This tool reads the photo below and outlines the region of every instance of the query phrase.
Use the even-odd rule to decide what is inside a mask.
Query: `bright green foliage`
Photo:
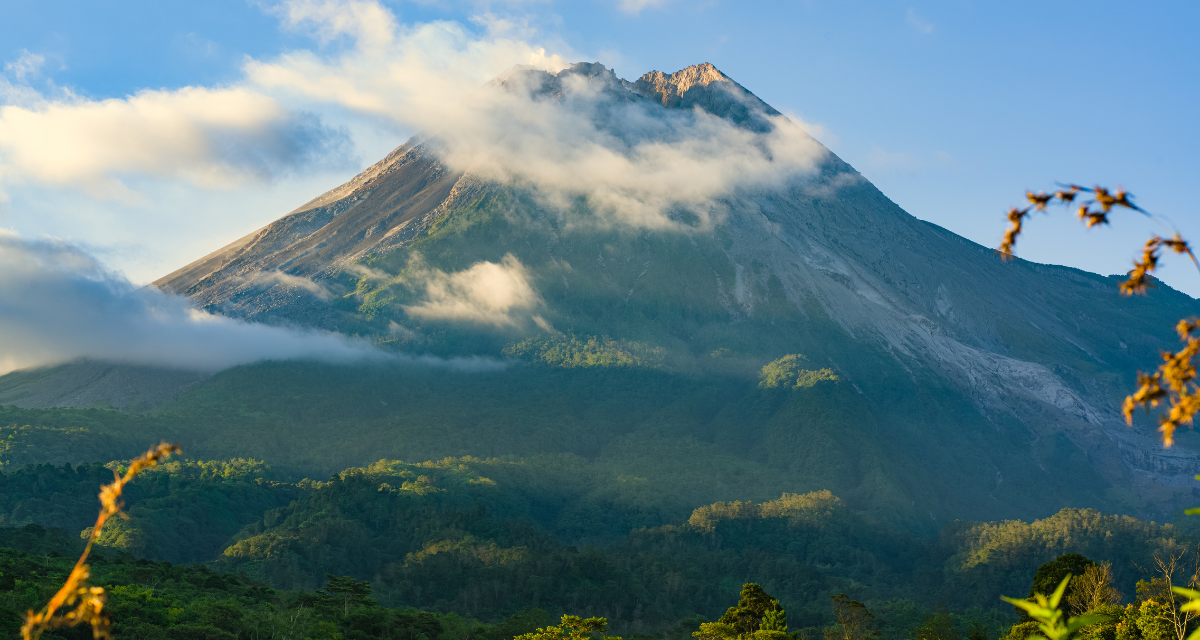
[[[513,640],[622,640],[617,636],[606,636],[608,624],[605,618],[593,617],[585,619],[578,616],[568,615],[563,615],[559,626],[549,626],[518,636]]]
[[[753,583],[745,583],[743,587],[737,605],[728,609],[717,622],[729,625],[736,629],[739,635],[749,634],[762,628],[765,616],[769,613],[773,613],[771,626],[767,630],[777,630],[786,632],[786,615],[779,603],[775,598],[765,592],[760,585]],[[777,628],[781,623],[783,628]]]
[[[1036,568],[1065,554],[1074,553],[1112,561],[1116,585],[1127,593],[1133,592],[1132,585],[1143,576],[1136,566],[1151,566],[1154,552],[1170,546],[1172,537],[1181,542],[1193,537],[1174,525],[1162,525],[1128,516],[1104,514],[1092,509],[1063,509],[1052,516],[1030,522],[1011,520],[995,522],[972,522],[952,523],[943,531],[942,538],[956,551],[946,560],[949,591],[964,589],[975,591],[983,601],[999,599],[1002,594],[1028,592],[1031,576]]]
[[[765,592],[760,585],[746,582],[743,586],[737,605],[728,609],[717,622],[699,624],[701,628],[692,634],[697,640],[794,640],[794,636],[787,634],[788,629],[786,612],[775,598]]]
[[[1172,614],[1164,604],[1154,599],[1149,599],[1141,602],[1137,609],[1137,616],[1135,621],[1141,640],[1176,640],[1175,631],[1170,618]]]
[[[1087,614],[1077,617],[1067,618],[1060,607],[1071,577],[1067,575],[1049,597],[1039,593],[1033,593],[1033,601],[1010,598],[1005,597],[1004,600],[1025,611],[1037,626],[1038,635],[1028,636],[1034,640],[1041,638],[1048,640],[1069,640],[1082,628],[1107,620],[1107,616],[1095,614]],[[1153,640],[1167,640],[1157,637]]]
[[[779,499],[758,504],[748,501],[720,502],[698,508],[694,510],[688,520],[689,524],[697,529],[711,534],[720,523],[733,520],[746,520],[786,518],[795,525],[802,522],[817,523],[827,520],[833,516],[835,510],[844,508],[842,501],[827,490],[800,495],[796,494],[785,494]]]
[[[1135,586],[1136,598],[1138,602],[1149,600],[1156,600],[1159,602],[1166,602],[1173,598],[1177,597],[1173,592],[1173,586],[1165,578],[1161,577],[1151,576],[1149,580],[1145,579],[1138,580]]]
[[[699,630],[693,633],[693,637],[699,640],[795,640],[794,636],[775,629],[761,629],[748,633],[740,633],[731,625],[720,623],[702,623]]]
[[[529,338],[505,347],[503,351],[505,355],[542,363],[555,367],[569,368],[590,367],[656,367],[661,365],[664,357],[664,350],[644,343],[614,340],[607,337],[587,336],[583,338],[572,335],[552,338]]]
[[[700,624],[699,629],[691,634],[698,640],[737,640],[744,635],[738,628],[731,624],[718,622],[706,622]]]
[[[1180,613],[1193,614],[1200,611],[1200,591],[1179,587],[1172,587],[1174,594],[1186,600],[1180,608]],[[1197,640],[1200,636],[1200,626],[1187,637],[1187,640]]]
[[[791,354],[773,361],[761,368],[759,388],[791,388],[795,389],[811,387],[822,381],[835,381],[839,378],[832,369],[824,368],[817,370],[802,369],[801,365],[807,358],[800,354]]]
[[[1115,631],[1115,636],[1116,640],[1141,640],[1141,633],[1137,621],[1140,611],[1140,607],[1132,603],[1125,606],[1125,613],[1121,620],[1117,625]]]
[[[788,629],[786,611],[781,608],[764,611],[762,621],[759,627],[760,631],[776,631],[786,633]]]
[[[1004,637],[1004,640],[1027,640],[1030,638],[1040,638],[1040,623],[1031,620],[1012,625],[1008,635]]]
[[[1118,640],[1120,626],[1125,623],[1127,615],[1127,607],[1109,604],[1098,607],[1084,613],[1106,616],[1105,620],[1080,629],[1079,636],[1082,640]],[[1135,605],[1129,605],[1128,612],[1132,612]]]

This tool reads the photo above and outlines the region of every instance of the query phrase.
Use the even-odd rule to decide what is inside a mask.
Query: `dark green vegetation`
[[[548,455],[522,460],[455,458],[418,464],[387,461],[342,471],[327,481],[282,482],[260,461],[171,462],[145,472],[127,490],[130,520],[113,520],[100,539],[97,585],[114,585],[114,616],[127,615],[126,624],[210,625],[247,638],[254,625],[284,624],[300,611],[312,637],[322,637],[320,628],[349,637],[408,637],[351,633],[372,620],[390,629],[414,626],[432,640],[458,640],[492,632],[464,619],[498,622],[532,608],[608,618],[615,632],[685,638],[702,620],[715,620],[734,602],[743,582],[759,582],[786,610],[790,629],[818,629],[833,622],[829,594],[847,593],[873,611],[885,638],[901,638],[935,611],[955,611],[951,626],[966,635],[973,620],[999,636],[1016,619],[1007,607],[998,609],[999,595],[1025,593],[1038,566],[1067,551],[1112,561],[1118,586],[1129,595],[1153,553],[1169,544],[1193,544],[1197,537],[1176,527],[1084,510],[1066,510],[1038,522],[951,523],[937,538],[915,538],[852,510],[832,492],[787,493],[768,501],[714,502],[666,524],[647,524],[669,517],[645,477],[610,477],[576,456]],[[40,464],[0,473],[0,544],[20,551],[5,552],[0,580],[9,602],[31,607],[67,569],[94,514],[95,488],[112,477],[106,466]],[[349,581],[337,613],[327,574],[370,582],[370,601]]]
[[[181,444],[188,455],[204,459],[265,458],[284,481],[321,477],[380,459],[424,460],[463,456],[512,458],[563,457],[579,469],[581,493],[610,492],[619,507],[640,512],[638,525],[657,526],[684,518],[698,505],[729,500],[768,500],[783,494],[830,489],[853,509],[917,534],[932,534],[953,517],[978,519],[1044,517],[1064,507],[1118,505],[1112,510],[1139,513],[1150,509],[1135,493],[1112,485],[1069,438],[1046,427],[1031,450],[1029,429],[1001,430],[982,421],[972,403],[923,372],[880,368],[878,374],[899,386],[890,392],[884,383],[847,376],[840,368],[832,381],[817,362],[784,377],[815,371],[818,377],[770,387],[776,376],[759,377],[763,361],[746,373],[692,373],[637,366],[564,367],[559,362],[605,352],[577,337],[573,343],[521,343],[541,360],[497,370],[468,372],[422,364],[346,367],[300,362],[237,367],[219,374],[151,413],[129,414],[100,409],[42,410],[0,409],[0,441],[5,465],[115,459],[164,438]],[[927,420],[917,424],[882,419],[881,398]],[[626,506],[622,477],[642,478],[649,488]],[[718,351],[708,360],[738,362],[740,356]],[[611,348],[616,354],[640,354],[627,345]]]
[[[456,615],[379,606],[371,595],[371,585],[345,577],[328,579],[320,591],[300,593],[277,592],[262,582],[241,574],[221,573],[200,565],[185,566],[146,560],[123,553],[94,556],[91,565],[94,584],[104,585],[108,593],[107,611],[114,623],[113,632],[116,638],[148,638],[178,640],[234,640],[238,638],[304,638],[314,640],[508,640],[517,634],[529,632],[551,620],[546,612],[533,608],[488,626]],[[59,530],[29,526],[18,529],[0,529],[0,637],[18,638],[22,612],[40,607],[57,589],[71,569],[75,559],[58,553],[70,543]],[[41,637],[75,639],[92,638],[91,629],[86,626],[49,632]]]

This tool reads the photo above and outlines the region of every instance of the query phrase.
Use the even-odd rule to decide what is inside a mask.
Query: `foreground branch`
[[[106,600],[106,594],[103,588],[89,585],[90,571],[86,562],[93,545],[107,520],[114,515],[123,515],[121,497],[124,486],[143,470],[152,467],[171,454],[181,452],[177,445],[164,443],[150,449],[147,453],[132,461],[124,475],[119,475],[114,470],[114,482],[101,488],[99,498],[102,506],[84,550],[64,584],[40,612],[28,611],[22,630],[23,640],[35,640],[45,631],[56,628],[75,626],[86,622],[92,626],[94,639],[111,638],[110,622],[103,610]]]
[[[1175,329],[1186,346],[1176,353],[1161,352],[1164,363],[1152,375],[1138,371],[1138,389],[1124,400],[1122,409],[1126,421],[1131,427],[1134,410],[1140,407],[1148,410],[1162,403],[1169,404],[1169,410],[1158,418],[1164,447],[1169,448],[1174,442],[1174,433],[1181,426],[1193,424],[1194,417],[1200,413],[1200,388],[1197,384],[1197,371],[1194,359],[1200,351],[1200,338],[1191,334],[1200,331],[1200,318],[1181,319]],[[1089,228],[1110,223],[1109,216],[1118,208],[1134,211],[1152,219],[1159,219],[1133,203],[1133,196],[1120,189],[1113,191],[1101,186],[1089,188],[1071,184],[1052,194],[1027,192],[1026,197],[1030,204],[1023,208],[1012,208],[1007,215],[1010,224],[998,250],[1004,260],[1011,258],[1027,217],[1032,213],[1046,210],[1051,203],[1069,206],[1084,194],[1091,194],[1091,199],[1081,202],[1076,215]],[[1200,263],[1189,244],[1176,231],[1171,238],[1154,235],[1144,244],[1141,257],[1135,260],[1126,280],[1119,285],[1122,295],[1145,294],[1149,284],[1148,278],[1157,270],[1164,249],[1176,254],[1187,255],[1200,271]]]

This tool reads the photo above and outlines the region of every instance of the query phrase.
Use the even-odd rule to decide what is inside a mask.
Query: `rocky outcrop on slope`
[[[685,109],[700,108],[712,114],[718,114],[756,131],[769,131],[771,126],[764,116],[780,115],[778,111],[755,96],[709,63],[701,63],[671,74],[655,71],[647,72],[629,87],[636,93],[651,98],[669,108]]]

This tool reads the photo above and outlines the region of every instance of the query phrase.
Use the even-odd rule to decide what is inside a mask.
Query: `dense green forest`
[[[309,593],[276,592],[265,583],[240,574],[217,572],[203,565],[175,565],[117,553],[92,558],[93,582],[106,585],[109,596],[107,605],[116,638],[153,638],[230,640],[237,638],[385,639],[406,640],[508,640],[517,634],[529,632],[551,621],[546,611],[532,608],[490,625],[456,615],[381,606],[371,597],[370,584],[344,577],[326,581],[325,588]],[[0,634],[17,638],[21,612],[40,607],[70,571],[74,560],[59,553],[74,542],[61,530],[29,525],[14,529],[0,529]],[[91,638],[91,628],[67,628],[43,635],[50,638]]]
[[[202,459],[265,458],[282,480],[319,479],[384,458],[416,461],[468,456],[507,459],[569,458],[577,470],[568,481],[572,491],[610,495],[617,508],[641,515],[620,525],[661,526],[685,518],[696,506],[718,501],[771,500],[783,494],[831,490],[853,509],[904,530],[933,536],[951,519],[1027,519],[1047,516],[1066,506],[1087,505],[1118,513],[1155,514],[1168,503],[1151,504],[1099,474],[1092,458],[1060,431],[1032,429],[1007,421],[1003,429],[982,421],[972,403],[918,370],[879,368],[878,379],[862,380],[831,369],[817,354],[789,354],[745,372],[700,375],[642,366],[574,366],[593,361],[644,361],[654,355],[634,344],[580,338],[559,343],[529,342],[520,347],[530,363],[510,363],[504,371],[463,371],[441,366],[412,365],[343,367],[306,362],[262,363],[223,371],[169,403],[145,413],[123,413],[100,408],[39,410],[0,406],[0,463],[10,466],[117,459],[164,438],[180,444],[189,455]],[[879,397],[922,418],[908,425],[885,418]],[[1161,492],[1176,502],[1175,511],[1195,503],[1188,486]],[[636,492],[621,477],[643,477],[655,490]],[[727,349],[705,357],[715,361],[736,361],[744,356]],[[1189,433],[1177,446],[1183,450],[1196,444]]]
[[[829,596],[844,592],[870,610],[883,639],[904,638],[921,625],[943,620],[955,640],[985,628],[990,639],[1006,635],[1017,616],[998,597],[1026,595],[1038,566],[1068,552],[1112,563],[1114,585],[1131,601],[1155,554],[1200,542],[1196,529],[1071,508],[1035,522],[952,522],[936,536],[915,536],[853,509],[829,490],[782,494],[773,499],[704,503],[665,525],[660,495],[646,478],[624,475],[611,479],[580,457],[560,454],[517,459],[449,458],[417,464],[388,460],[339,472],[326,480],[289,481],[260,460],[218,461],[175,460],[144,472],[127,489],[129,520],[112,519],[99,540],[96,583],[111,587],[118,637],[283,637],[262,631],[274,624],[307,625],[301,637],[387,637],[436,640],[508,639],[567,613],[608,618],[613,633],[684,639],[703,621],[718,620],[746,582],[758,583],[780,601],[791,629],[816,636],[835,619]],[[1,596],[15,613],[45,599],[67,570],[95,515],[95,491],[122,463],[9,465],[0,476]],[[352,606],[332,607],[331,575],[370,590]],[[139,624],[179,630],[160,636]],[[18,443],[22,429],[10,428],[5,440]]]

